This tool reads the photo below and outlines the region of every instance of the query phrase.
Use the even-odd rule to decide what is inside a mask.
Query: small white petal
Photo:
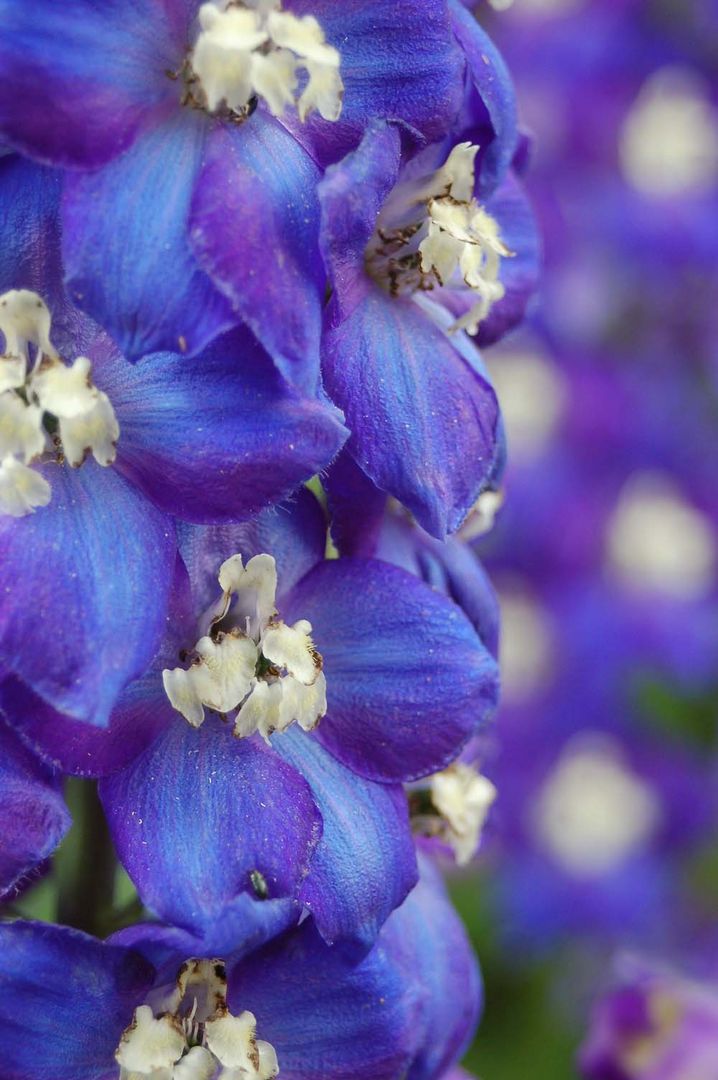
[[[195,648],[199,659],[187,670],[180,668],[163,671],[163,684],[171,704],[194,726],[200,726],[204,717],[200,709],[200,704],[223,714],[233,711],[240,705],[252,687],[258,654],[256,646],[253,641],[237,632],[231,632],[221,636],[216,642],[209,636],[200,639]]]
[[[5,353],[17,357],[27,358],[27,344],[34,344],[47,356],[57,360],[58,355],[50,340],[51,318],[49,310],[40,296],[29,290],[22,289],[9,291],[0,296],[0,331],[5,339]]]
[[[152,1010],[148,1005],[142,1005],[135,1010],[133,1021],[123,1034],[115,1055],[117,1062],[128,1071],[143,1074],[153,1074],[155,1070],[169,1068],[179,1060],[186,1046],[186,1040],[176,1021],[167,1015],[157,1020],[153,1015]]]
[[[277,1055],[273,1046],[269,1043],[263,1040],[257,1040],[257,1048],[259,1052],[259,1067],[256,1080],[271,1080],[279,1074],[279,1067]]]
[[[498,794],[492,782],[465,763],[457,762],[431,777],[431,797],[434,805],[448,826],[442,835],[452,848],[458,865],[467,865],[478,848],[481,832],[490,808]]]
[[[9,391],[0,395],[0,459],[13,455],[18,456],[28,463],[45,450],[46,438],[42,423],[43,410],[35,405],[28,405],[15,391]]]
[[[89,411],[95,406],[99,392],[91,384],[91,361],[85,357],[78,357],[70,367],[58,361],[42,367],[31,376],[30,385],[42,408],[59,418],[73,418]]]
[[[222,564],[219,574],[219,584],[225,594],[239,594],[237,604],[238,613],[249,616],[252,634],[258,637],[260,632],[276,612],[275,603],[277,584],[276,562],[272,556],[267,554],[259,554],[250,559],[245,568],[240,554],[233,556]]]
[[[249,737],[259,730],[263,737],[267,742],[271,734],[278,730],[284,730],[280,711],[283,699],[282,684],[285,680],[269,683],[261,680],[256,682],[237,715],[234,728],[234,735],[239,738]]]
[[[428,234],[419,246],[422,260],[422,269],[424,273],[435,272],[441,284],[447,285],[451,279],[458,265],[462,250],[464,245],[432,221],[429,226]]]
[[[208,1020],[205,1025],[205,1034],[207,1046],[223,1067],[246,1069],[250,1077],[255,1077],[258,1058],[258,1052],[255,1039],[256,1025],[256,1018],[251,1012],[245,1011],[237,1017],[227,1013],[215,1019]]]
[[[279,668],[284,669],[305,685],[310,685],[315,682],[321,669],[311,638],[311,624],[304,620],[300,620],[291,627],[281,622],[271,625],[265,632],[261,642],[261,650],[266,659]]]
[[[195,1046],[175,1065],[172,1074],[172,1080],[210,1080],[214,1077],[217,1063],[212,1054],[206,1048]]]
[[[48,505],[51,498],[51,488],[46,479],[39,473],[11,457],[6,457],[0,465],[0,513],[15,517],[26,516],[37,508]]]
[[[429,205],[429,212],[431,220],[456,239],[472,244],[476,238],[471,226],[471,208],[469,204],[459,204],[447,199],[433,199]]]
[[[318,64],[339,68],[340,56],[335,48],[327,44],[324,33],[318,21],[311,15],[298,17],[289,12],[270,12],[267,21],[268,31],[274,43],[281,47],[292,50],[297,56],[314,61]]]
[[[0,356],[0,393],[15,389],[21,388],[24,384],[26,379],[27,365],[27,361],[25,356],[10,355],[12,356]]]
[[[230,109],[240,110],[246,106],[253,93],[251,70],[253,50],[263,44],[269,35],[260,27],[259,15],[246,9],[233,8],[223,12],[212,4],[203,4],[199,12],[199,18],[202,29],[192,55],[192,67],[200,81],[206,96],[209,111],[215,111],[224,101]]]
[[[272,114],[278,117],[282,115],[286,108],[294,104],[294,95],[298,82],[295,59],[291,52],[284,50],[278,50],[267,55],[253,54],[251,60],[251,79],[254,90],[264,98]]]
[[[468,142],[464,142],[454,147],[440,172],[441,176],[446,178],[449,183],[449,193],[454,200],[461,203],[468,203],[473,199],[475,180],[475,160],[479,147]]]
[[[326,690],[326,680],[323,672],[320,672],[314,684],[306,685],[289,675],[281,680],[282,696],[279,730],[284,730],[295,720],[303,730],[308,731],[314,728],[327,711]]]
[[[164,669],[162,673],[163,685],[166,695],[174,709],[178,712],[194,727],[199,728],[204,720],[204,710],[202,698],[197,683],[197,679],[194,675],[195,667],[188,670],[182,668]]]
[[[77,466],[82,463],[86,451],[90,451],[98,463],[103,466],[109,466],[116,458],[116,443],[120,435],[119,426],[113,408],[106,394],[100,391],[92,408],[86,412],[71,418],[60,418],[59,429],[65,456],[70,465]]]
[[[342,79],[336,67],[308,60],[305,65],[309,78],[306,86],[299,99],[297,107],[301,122],[315,109],[327,121],[334,122],[339,119],[342,109],[344,86]]]

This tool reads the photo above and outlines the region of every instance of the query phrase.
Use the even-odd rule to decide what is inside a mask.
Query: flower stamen
[[[79,467],[90,453],[101,466],[110,466],[115,459],[119,427],[110,400],[92,383],[90,359],[78,356],[71,365],[65,364],[50,340],[51,315],[44,301],[34,292],[22,289],[9,291],[0,296],[0,328],[5,340],[5,351],[0,357],[0,513],[20,518],[49,503],[52,493],[48,481],[29,466],[51,462]],[[29,354],[32,345],[36,351],[34,357]]]
[[[218,579],[223,594],[207,616],[207,632],[187,655],[191,662],[189,668],[164,669],[163,684],[170,704],[197,728],[205,721],[205,707],[224,716],[234,714],[234,735],[246,738],[258,731],[268,743],[273,732],[284,732],[294,721],[306,731],[312,729],[326,712],[326,682],[322,667],[322,658],[314,646],[311,636],[312,626],[307,620],[299,620],[291,627],[279,619],[275,604],[277,581],[275,560],[268,554],[253,556],[245,566],[239,554],[223,562]]]

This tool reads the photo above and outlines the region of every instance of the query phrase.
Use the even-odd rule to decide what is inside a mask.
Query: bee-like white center
[[[271,1080],[279,1073],[277,1055],[270,1043],[256,1039],[256,1017],[247,1010],[237,1016],[232,1015],[226,1003],[227,983],[223,961],[192,958],[183,964],[174,987],[161,988],[152,994],[152,1001],[135,1009],[132,1021],[122,1035],[115,1057],[120,1067],[119,1080],[246,1080]]]
[[[0,513],[20,518],[49,503],[51,496],[50,484],[44,476],[30,467],[34,463],[52,460],[80,466],[89,452],[100,465],[108,466],[115,460],[119,426],[107,394],[93,386],[90,360],[80,355],[70,366],[62,360],[50,339],[51,316],[46,304],[38,294],[25,289],[9,291],[0,296],[0,330],[5,340],[4,352],[0,357]],[[32,358],[30,348],[36,349]]]
[[[718,115],[711,100],[710,88],[694,70],[669,65],[658,70],[646,80],[625,119],[619,141],[620,160],[625,177],[636,189],[648,196],[669,198],[683,195],[709,192],[718,178]]]
[[[623,862],[651,840],[661,818],[661,807],[654,790],[630,768],[618,744],[607,736],[588,733],[569,743],[544,782],[537,801],[531,812],[531,825],[542,845],[567,872],[578,878],[598,878],[619,868]]]
[[[475,297],[474,303],[450,328],[476,334],[480,323],[487,317],[494,303],[505,295],[505,287],[499,279],[501,258],[513,255],[502,241],[497,221],[474,199],[476,146],[466,142],[454,147],[444,165],[430,176],[397,185],[382,208],[376,230],[366,252],[367,272],[392,295],[409,295],[443,288],[468,289]]]
[[[302,121],[315,109],[325,120],[336,121],[341,113],[343,89],[339,51],[327,43],[320,23],[312,15],[298,16],[281,9],[281,0],[214,0],[202,4],[198,12],[200,32],[189,60],[188,101],[213,113],[223,107],[239,118],[247,115],[254,100],[261,96],[274,116],[281,116],[287,108],[295,106]]]
[[[609,568],[628,588],[652,591],[674,599],[688,601],[705,599],[715,587],[718,568],[718,555],[712,522],[688,501],[669,476],[656,472],[636,472],[626,483],[608,524],[607,537],[607,556]]]
[[[239,554],[222,563],[218,577],[222,595],[205,618],[205,630],[190,655],[191,666],[163,670],[164,689],[172,705],[196,728],[204,722],[205,707],[222,715],[234,714],[234,735],[246,738],[258,731],[267,742],[272,733],[284,731],[295,721],[305,730],[311,730],[326,712],[326,684],[321,657],[314,647],[311,636],[312,628],[308,620],[299,620],[291,627],[279,619],[275,605],[277,578],[275,559],[270,555],[263,554],[252,557],[245,567]]]
[[[494,784],[474,767],[464,762],[456,762],[430,778],[430,790],[432,803],[439,815],[440,825],[438,835],[451,847],[458,865],[467,865],[475,855],[480,843],[482,831],[490,809],[497,796],[497,790]]]

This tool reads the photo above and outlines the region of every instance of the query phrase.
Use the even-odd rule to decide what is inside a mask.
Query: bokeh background
[[[485,771],[499,787],[477,868],[454,879],[453,891],[482,961],[488,990],[486,1015],[466,1067],[486,1080],[560,1080],[578,1075],[575,1058],[596,1000],[615,979],[615,959],[628,949],[718,985],[718,194],[718,3],[703,0],[484,0],[475,11],[500,46],[515,79],[526,138],[526,182],[542,227],[545,250],[544,284],[527,326],[486,355],[506,417],[510,452],[504,503],[492,532],[475,543],[501,595],[504,704],[484,750]]]

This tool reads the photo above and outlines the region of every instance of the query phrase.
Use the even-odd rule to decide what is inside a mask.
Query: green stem
[[[72,778],[67,781],[65,795],[73,820],[73,828],[55,857],[55,872],[58,884],[58,921],[66,925],[102,936],[108,926],[112,910],[117,861],[95,782]]]

